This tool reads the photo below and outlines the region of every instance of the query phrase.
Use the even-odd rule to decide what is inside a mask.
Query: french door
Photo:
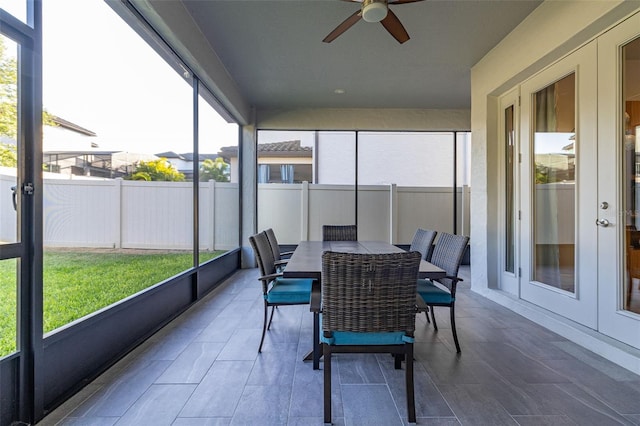
[[[600,37],[598,41],[598,214],[598,275],[598,294],[599,306],[598,328],[600,332],[640,349],[640,14],[636,14]]]
[[[520,155],[519,168],[513,165],[516,194],[511,202],[508,191],[509,133],[518,134],[516,125],[509,124],[511,94],[505,95],[500,106],[503,114],[505,177],[503,218],[509,219],[509,211],[517,211],[520,218],[511,229],[506,224],[501,283],[504,289],[514,293],[513,287],[519,283],[520,298],[636,348],[640,348],[640,14],[636,14],[578,50],[520,85],[520,115],[513,121],[520,124]],[[513,249],[509,248],[510,232],[517,236]]]
[[[593,329],[597,329],[598,277],[598,228],[595,221],[598,217],[598,172],[597,117],[597,44],[593,41],[525,82],[521,87],[521,140],[522,152],[520,183],[521,205],[521,263],[520,294],[521,298]]]

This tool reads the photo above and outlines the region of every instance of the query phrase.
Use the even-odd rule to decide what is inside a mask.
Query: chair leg
[[[429,308],[430,307],[426,306],[425,313],[425,315],[427,323],[430,323],[431,322],[429,316]]]
[[[450,312],[451,320],[450,318],[451,325],[454,341],[456,347],[457,353],[461,353],[461,351],[457,335],[455,323],[455,313],[454,304],[452,304],[450,308]]]
[[[275,310],[277,306],[272,306],[271,314],[269,320],[268,324],[267,329],[270,329],[270,327],[273,317]]]
[[[402,367],[403,354],[393,354],[394,358],[394,368],[397,370],[401,369]]]
[[[407,342],[406,347],[406,395],[407,399],[408,421],[410,423],[416,423],[415,397],[414,392],[414,384],[413,361],[413,344]]]
[[[435,311],[433,306],[429,306],[429,308],[431,312],[431,316],[433,324],[435,331],[439,330],[438,329],[435,317]]]
[[[331,410],[331,351],[330,346],[323,342],[324,370],[324,424],[330,424],[332,415]]]
[[[263,327],[261,339],[258,352],[261,353],[261,351],[265,336],[267,328],[267,324],[268,306],[265,300],[264,309],[264,314]]]

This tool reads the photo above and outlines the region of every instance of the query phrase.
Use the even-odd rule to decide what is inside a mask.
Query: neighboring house
[[[100,150],[96,133],[69,121],[56,116],[51,116],[54,126],[48,125],[44,126],[43,143],[43,164],[46,171],[61,174],[77,176],[87,176],[105,178],[113,178],[122,177],[132,172],[136,163],[142,160],[147,161],[156,159],[155,155],[128,152],[115,150]]]
[[[313,183],[313,147],[307,146],[301,146],[300,140],[287,141],[261,144],[258,144],[258,183],[299,183],[305,181]],[[226,162],[230,164],[231,172],[231,182],[238,182],[238,146],[221,147],[219,155],[224,158]]]
[[[97,139],[97,134],[94,132],[57,116],[50,116],[55,125],[47,125],[43,126],[43,152],[52,151],[75,150],[73,151],[86,150],[98,147]]]
[[[184,174],[186,180],[189,181],[193,179],[193,165],[194,157],[193,153],[184,153],[180,154],[172,151],[163,152],[155,154],[156,157],[161,158],[165,158],[180,172]],[[207,159],[215,160],[220,155],[216,154],[199,154],[198,168]]]

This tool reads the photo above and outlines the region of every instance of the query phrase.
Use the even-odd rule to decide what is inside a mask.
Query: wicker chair
[[[424,310],[428,322],[429,309],[431,312],[431,319],[435,330],[437,331],[437,325],[434,313],[434,306],[444,306],[450,308],[450,318],[452,331],[457,353],[461,352],[455,324],[455,298],[457,283],[463,280],[457,276],[460,265],[469,240],[466,236],[447,234],[449,233],[441,233],[432,255],[431,263],[445,270],[447,277],[434,280],[419,279],[417,285],[417,291],[427,308],[419,308],[419,310]]]
[[[261,232],[248,238],[255,254],[261,275],[258,279],[262,285],[264,304],[264,318],[262,335],[258,351],[260,354],[262,347],[266,332],[270,327],[273,317],[274,311],[277,306],[309,304],[311,295],[312,279],[286,279],[282,277],[282,273],[277,272],[275,266],[272,249],[267,236],[265,232]],[[267,322],[268,310],[271,306],[271,314]]]
[[[278,271],[282,270],[285,267],[289,257],[293,254],[293,251],[285,252],[281,252],[279,246],[276,236],[272,228],[269,228],[264,231],[267,237],[271,247],[274,258],[275,266]]]
[[[323,241],[357,241],[357,225],[323,225],[322,229],[323,235]]]
[[[410,247],[408,251],[419,251],[422,255],[422,259],[429,261],[431,258],[433,247],[433,243],[437,234],[437,231],[429,230],[418,228],[415,233]]]
[[[392,353],[395,358],[395,368],[400,370],[402,358],[406,359],[406,391],[409,422],[416,422],[413,374],[413,340],[415,321],[416,286],[421,256],[419,252],[406,252],[387,254],[368,254],[342,253],[327,251],[322,255],[322,329],[321,338],[324,360],[324,423],[331,423],[331,353]]]

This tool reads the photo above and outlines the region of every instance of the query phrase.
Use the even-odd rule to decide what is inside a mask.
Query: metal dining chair
[[[453,337],[457,353],[461,352],[456,330],[455,319],[455,300],[457,283],[462,280],[458,275],[459,268],[467,246],[469,238],[462,235],[455,235],[447,233],[441,233],[434,249],[430,262],[444,270],[447,277],[434,280],[422,279],[418,280],[417,287],[417,292],[426,307],[417,306],[419,310],[424,310],[428,322],[429,320],[429,309],[431,312],[431,319],[435,330],[438,331],[434,310],[435,306],[449,307],[450,311],[450,320]]]
[[[283,278],[281,272],[277,272],[275,265],[272,249],[267,236],[265,232],[261,232],[249,237],[249,240],[254,252],[260,271],[261,275],[258,279],[262,285],[264,304],[264,314],[262,335],[258,351],[260,353],[264,342],[266,331],[270,328],[276,306],[309,304],[313,279],[294,278]],[[269,307],[271,307],[271,314],[267,321]]]
[[[392,353],[395,358],[395,368],[400,370],[402,359],[406,360],[405,374],[408,421],[412,423],[416,422],[413,369],[413,340],[415,325],[416,286],[421,256],[419,252],[405,252],[385,254],[344,253],[327,251],[322,254],[322,329],[321,338],[324,360],[324,423],[331,423],[331,369],[332,353]]]
[[[357,225],[323,225],[322,229],[323,241],[357,241]]]

